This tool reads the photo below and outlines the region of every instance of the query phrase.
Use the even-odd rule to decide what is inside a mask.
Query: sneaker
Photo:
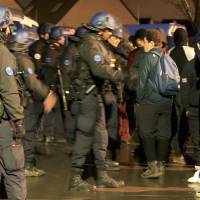
[[[172,159],[172,163],[175,163],[181,165],[186,165],[186,163],[184,157],[185,156],[180,155],[182,156],[174,156]]]
[[[192,177],[190,177],[187,181],[187,182],[194,183],[200,183],[200,171],[198,170],[197,170]]]
[[[195,164],[195,169],[198,171],[200,171],[200,166],[196,165]]]
[[[140,175],[144,178],[159,178],[162,174],[163,176],[163,172],[161,172],[159,166],[158,168],[158,164],[157,161],[150,161],[152,162],[148,162],[148,166],[146,171],[145,171]]]
[[[82,180],[81,176],[79,175],[73,175],[70,180],[69,189],[69,190],[74,191],[84,191],[88,192],[90,191],[94,191],[96,190],[96,186],[95,186],[91,184],[86,182],[87,181]]]
[[[26,167],[25,170],[25,176],[28,177],[37,177],[45,175],[46,173],[44,170],[36,168],[37,167],[32,166],[30,167]]]
[[[97,173],[97,188],[116,188],[123,187],[125,184],[126,183],[122,180],[118,181],[109,176],[106,171],[102,170],[98,170]]]

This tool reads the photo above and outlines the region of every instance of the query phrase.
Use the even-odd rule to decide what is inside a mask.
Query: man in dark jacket
[[[25,176],[40,176],[46,174],[43,170],[36,168],[35,149],[35,139],[37,127],[43,112],[50,112],[55,103],[56,98],[52,91],[43,83],[38,79],[35,73],[35,68],[34,64],[32,60],[28,54],[28,49],[29,45],[33,42],[29,32],[27,32],[26,29],[22,29],[16,28],[14,32],[7,43],[8,48],[13,52],[15,56],[17,61],[18,71],[18,81],[22,87],[22,104],[25,110],[25,124],[26,134],[23,140],[24,149],[25,155]],[[41,102],[38,110],[35,104],[36,99],[37,100],[43,101],[43,106]],[[42,110],[44,105],[44,111]]]
[[[43,23],[39,25],[37,32],[39,36],[39,40],[36,41],[30,45],[29,50],[29,54],[33,59],[36,66],[36,73],[38,74],[42,66],[41,60],[43,51],[45,48],[47,44],[47,42],[49,38],[49,34],[51,31],[52,26],[53,28],[53,24],[47,23]]]
[[[15,76],[17,70],[16,65],[16,59],[7,48],[4,44],[7,40],[10,33],[9,25],[12,23],[12,16],[10,10],[4,7],[0,7],[0,69],[0,85],[1,105],[0,138],[0,179],[3,177],[5,187],[8,199],[25,200],[26,198],[26,182],[24,174],[24,152],[21,140],[25,133],[24,124],[24,117],[23,108],[20,101],[19,90],[17,82]]]
[[[105,13],[97,13],[91,20],[87,27],[89,32],[84,35],[78,48],[80,57],[79,58],[80,62],[79,69],[80,67],[79,76],[74,81],[80,93],[78,101],[79,101],[79,109],[77,113],[76,139],[72,158],[72,171],[69,185],[70,189],[81,190],[94,190],[95,187],[83,181],[81,177],[86,156],[92,147],[95,158],[95,164],[97,168],[97,187],[119,187],[123,184],[115,180],[109,176],[105,170],[106,168],[106,164],[105,160],[108,141],[108,136],[105,123],[105,119],[104,106],[101,94],[103,83],[104,85],[105,80],[109,80],[115,82],[122,80],[123,76],[122,72],[120,68],[116,68],[115,63],[114,55],[104,46],[103,41],[112,34],[112,30],[120,27],[121,25],[112,15]]]
[[[161,42],[162,44],[162,36],[160,32],[156,29],[151,29],[153,30],[148,30],[146,35],[144,49],[146,53],[143,58],[139,63],[138,73],[139,77],[137,89],[137,100],[139,105],[138,108],[138,115],[139,131],[142,141],[145,154],[147,159],[148,167],[146,171],[142,175],[143,178],[159,178],[163,174],[164,168],[164,163],[168,154],[169,141],[171,134],[171,110],[172,98],[163,96],[152,86],[151,81],[153,81],[153,73],[156,73],[155,69],[159,58],[154,52],[162,53]]]
[[[185,164],[184,156],[185,147],[184,149],[186,137],[188,134],[187,122],[185,112],[181,103],[180,93],[178,93],[175,97],[173,101],[173,108],[172,112],[173,112],[172,116],[176,115],[177,121],[173,120],[172,127],[172,146],[175,154],[174,154],[172,158],[172,162],[180,164]],[[169,50],[169,55],[172,57],[176,64],[178,68],[180,76],[182,76],[182,73],[186,64],[193,59],[195,55],[194,48],[189,46],[188,47],[189,39],[189,38],[186,30],[182,28],[178,28],[174,33],[173,37],[175,46]]]
[[[193,177],[189,178],[187,182],[195,183],[199,183],[200,179],[200,141],[199,126],[200,96],[200,45],[198,42],[196,45],[195,51],[196,55],[194,59],[192,60],[184,67],[182,75],[181,84],[181,97],[182,103],[186,111],[187,119],[188,117],[189,128],[189,132],[191,135],[192,142],[194,146],[193,155],[194,153],[195,165],[195,169],[197,170],[193,176]]]

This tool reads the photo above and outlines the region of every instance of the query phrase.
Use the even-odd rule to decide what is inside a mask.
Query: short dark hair
[[[144,40],[145,36],[146,38],[146,32],[148,32],[144,29],[138,29],[135,33],[135,34],[130,36],[129,39],[129,41],[133,43],[135,46],[136,42],[137,39]]]
[[[143,40],[146,36],[147,31],[144,29],[140,29],[138,30],[137,30],[134,36],[135,39],[139,39]]]
[[[177,28],[175,31],[173,37],[174,35],[174,43],[176,46],[180,46],[187,45],[189,39],[188,38],[188,34],[186,30],[182,28]]]
[[[148,41],[149,42],[153,41],[155,44],[155,46],[162,46],[163,39],[163,35],[161,31],[158,29],[149,29],[148,31],[147,29],[146,38]]]

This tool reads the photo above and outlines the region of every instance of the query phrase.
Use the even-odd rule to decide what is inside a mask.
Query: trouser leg
[[[156,111],[154,107],[150,105],[140,105],[138,108],[137,112],[139,128],[139,131],[141,138],[145,155],[147,159],[147,162],[150,162],[156,160],[157,156],[156,155],[156,145],[155,141],[156,139],[155,135],[157,130],[157,126],[158,118]]]
[[[159,117],[158,121],[157,130],[158,130],[156,134],[157,150],[157,160],[160,161],[166,161],[168,157],[169,151],[169,143],[171,135],[171,107],[169,106],[161,106],[159,110]]]
[[[25,123],[24,121],[26,133],[22,141],[23,141],[24,150],[25,156],[25,162],[31,164],[31,165],[35,165],[35,155],[36,137],[36,131],[39,125],[42,113],[43,113],[43,108],[41,103],[40,102],[36,102],[36,103],[29,104],[25,111]]]
[[[197,165],[200,165],[200,138],[199,125],[198,110],[197,108],[195,109],[191,109],[191,111],[189,113],[189,118],[188,116],[189,122],[189,131],[191,135],[192,142],[194,147],[194,154],[193,152],[194,158],[195,160]]]
[[[12,139],[13,135],[10,125],[7,121],[3,121],[0,125],[0,171],[3,175],[4,178],[4,182],[8,199],[17,200],[25,200],[26,198],[26,182],[24,172],[24,152],[22,144],[18,141],[17,143]]]
[[[95,129],[95,132],[93,144],[93,150],[95,157],[95,163],[97,168],[105,169],[106,165],[105,159],[106,157],[107,148],[108,144],[108,133],[106,129],[105,116],[105,111],[103,103],[99,103],[99,114]]]
[[[77,131],[77,135],[75,143],[73,148],[73,152],[71,160],[72,163],[72,167],[77,168],[83,168],[83,166],[86,160],[86,157],[90,150],[92,146],[93,137],[89,137],[82,134],[81,132]]]

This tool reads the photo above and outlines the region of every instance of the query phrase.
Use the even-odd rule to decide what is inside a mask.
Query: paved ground
[[[163,200],[192,200],[196,199],[195,194],[195,190],[200,190],[200,184],[192,184],[188,185],[186,181],[194,172],[191,166],[184,167],[172,165],[167,167],[165,175],[160,180],[147,180],[140,177],[141,172],[146,168],[138,164],[130,153],[130,146],[124,146],[119,153],[118,159],[121,164],[121,172],[112,172],[111,175],[117,179],[124,179],[126,184],[125,187],[117,189],[102,189],[95,192],[86,193],[76,192],[69,192],[67,188],[68,184],[68,179],[70,171],[70,157],[65,152],[65,144],[60,144],[55,146],[51,146],[39,145],[38,151],[41,153],[38,156],[38,163],[39,167],[44,169],[47,173],[45,176],[37,178],[27,178],[28,188],[28,199],[34,200],[32,199],[65,200],[134,200],[138,199],[147,200],[156,200],[154,199]],[[94,183],[93,179],[89,179],[89,182]]]

